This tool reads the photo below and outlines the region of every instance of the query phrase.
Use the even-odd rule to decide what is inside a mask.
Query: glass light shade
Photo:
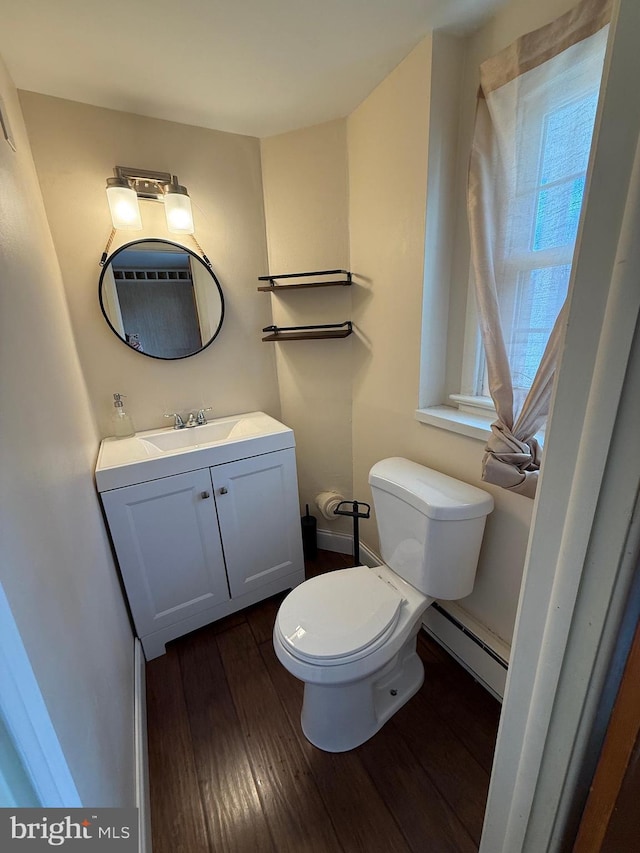
[[[194,227],[191,203],[189,196],[182,193],[167,192],[164,196],[165,212],[168,230],[172,233],[179,234],[194,234]]]
[[[142,224],[136,191],[129,187],[119,186],[108,186],[106,191],[113,224],[114,228],[121,230],[142,230]]]

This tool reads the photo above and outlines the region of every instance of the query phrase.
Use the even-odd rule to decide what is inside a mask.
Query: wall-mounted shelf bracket
[[[259,281],[269,282],[269,286],[263,286],[257,287],[258,291],[267,292],[273,292],[283,290],[324,287],[333,286],[348,286],[352,284],[352,272],[339,269],[333,270],[313,271],[280,275],[264,276],[258,278]],[[278,284],[279,280],[287,280],[303,278],[331,276],[329,275],[338,275],[345,276],[345,279],[327,281],[299,282],[293,281],[287,284]]]
[[[352,321],[347,321],[341,324],[330,324],[301,326],[279,327],[274,325],[265,327],[262,331],[269,334],[262,338],[263,341],[311,340],[338,338],[344,338],[352,334]]]

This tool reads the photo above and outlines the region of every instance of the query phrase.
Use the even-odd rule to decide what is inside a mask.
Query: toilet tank
[[[393,571],[425,595],[441,599],[460,599],[470,594],[473,588],[486,517],[493,509],[493,498],[487,492],[403,458],[395,457],[376,462],[369,474],[379,533],[382,559]]]

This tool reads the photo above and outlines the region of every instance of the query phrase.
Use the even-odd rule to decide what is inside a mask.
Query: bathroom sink
[[[293,430],[263,412],[251,412],[212,420],[203,425],[177,430],[170,428],[144,431],[127,438],[105,438],[101,444],[95,472],[97,488],[100,492],[213,466],[295,446]]]
[[[243,431],[244,419],[241,417],[237,419],[226,419],[222,422],[211,422],[204,425],[176,430],[158,432],[157,434],[147,435],[142,440],[147,441],[160,451],[169,452],[181,449],[195,448],[221,441],[227,440],[235,434],[240,435]],[[252,425],[249,420],[249,431]]]

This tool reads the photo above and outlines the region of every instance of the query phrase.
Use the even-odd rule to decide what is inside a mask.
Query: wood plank
[[[243,853],[249,851],[268,853],[275,850],[264,815],[253,777],[243,734],[228,687],[213,631],[202,630],[184,637],[178,649],[184,693],[194,747],[196,769],[204,811],[208,824],[212,849],[218,853]]]
[[[391,722],[401,733],[405,741],[435,786],[453,810],[469,834],[478,845],[480,840],[489,781],[489,775],[476,760],[456,734],[435,711],[431,702],[425,698],[431,687],[426,680],[420,692],[396,713]]]
[[[400,825],[412,851],[416,853],[475,853],[477,847],[461,821],[434,784],[405,740],[403,728],[392,718],[380,732],[360,747],[356,751],[372,778],[380,795]]]
[[[574,849],[575,853],[593,853],[600,850],[603,845],[609,824],[616,808],[624,804],[618,800],[628,770],[627,784],[623,793],[628,796],[630,787],[637,798],[640,779],[638,743],[640,735],[640,623],[638,623],[608,725],[602,749],[578,832]],[[637,834],[637,815],[624,814],[618,814],[611,833],[623,837],[626,832]],[[608,846],[609,851],[616,848]]]
[[[330,571],[351,567],[353,566],[353,556],[350,554],[345,554],[318,549],[317,556],[314,560],[305,559],[305,572],[307,579]]]
[[[283,852],[331,853],[342,849],[295,735],[265,667],[248,625],[241,625],[217,636],[217,642],[231,693],[249,748],[249,756],[262,804],[277,850]]]
[[[418,638],[418,651],[425,665],[425,682],[428,689],[424,694],[441,718],[459,737],[487,773],[491,773],[501,706],[480,684],[424,631],[420,631]]]
[[[600,853],[620,853],[620,851],[629,851],[636,850],[638,846],[638,804],[640,800],[640,735],[629,760],[606,830]]]
[[[250,851],[279,851],[400,853],[408,850],[433,853],[471,853],[480,830],[488,777],[477,762],[493,744],[500,706],[429,637],[420,638],[419,648],[427,667],[427,680],[421,691],[366,745],[348,753],[333,755],[314,749],[302,735],[299,718],[303,686],[276,661],[270,634],[281,595],[170,643],[168,654],[148,664],[149,739],[154,853]],[[307,577],[352,565],[352,556],[319,550],[317,559],[306,563]],[[455,706],[471,706],[461,713]]]
[[[279,662],[270,641],[260,645],[260,652],[296,735],[302,752],[313,775],[344,851],[368,853],[401,853],[408,850],[425,851],[424,836],[420,847],[409,847],[394,818],[365,768],[356,751],[334,754],[321,751],[310,744],[303,735],[300,724],[300,715],[302,704],[303,684],[291,675]],[[476,850],[473,845],[466,848],[441,848],[448,851]]]
[[[280,593],[250,608],[245,612],[247,621],[253,634],[257,646],[264,642],[272,640],[273,629],[279,607],[287,593]]]
[[[206,629],[212,631],[217,634],[246,622],[246,611],[242,610],[228,615],[210,624]]]
[[[146,664],[148,735],[152,838],[154,853],[208,853],[209,848],[205,818],[201,803],[190,730],[182,689],[178,655],[174,648],[170,648],[167,654]]]

